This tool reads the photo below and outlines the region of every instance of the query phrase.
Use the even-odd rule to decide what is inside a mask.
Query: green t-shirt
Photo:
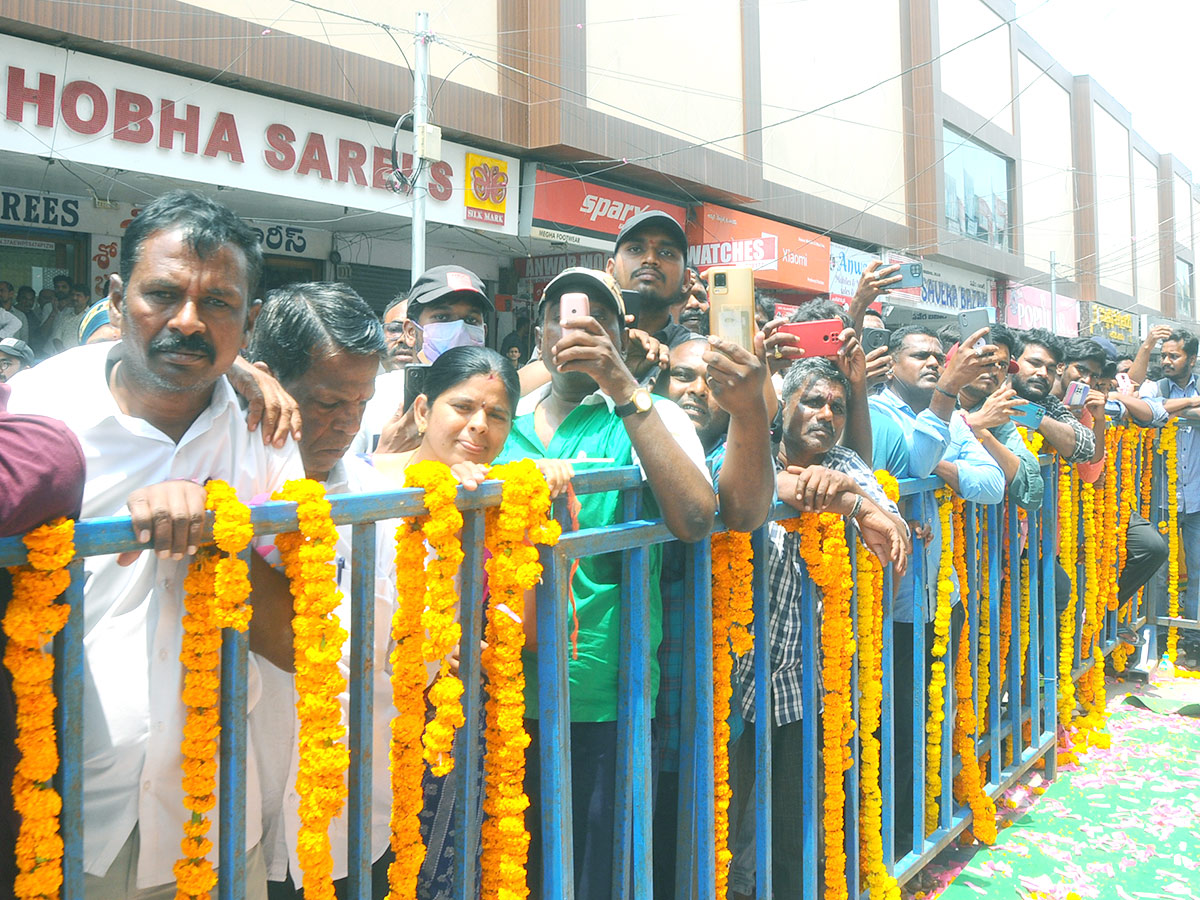
[[[578,657],[568,659],[571,722],[615,721],[617,717],[622,565],[621,552],[580,559],[572,583],[579,628],[577,643]],[[633,446],[623,423],[604,402],[582,403],[563,420],[547,448],[536,434],[533,412],[515,418],[507,443],[496,460],[497,464],[524,458],[537,459],[613,458],[612,467],[633,465]],[[661,545],[655,544],[649,550],[649,591],[651,682],[651,710],[657,695],[660,675],[657,653],[662,634],[662,614],[660,589]],[[621,519],[621,492],[580,494],[579,528],[586,529],[618,523]],[[538,687],[537,654],[526,651],[524,657],[526,716],[538,718]],[[643,515],[648,518],[658,517],[659,510],[649,489],[643,492]]]

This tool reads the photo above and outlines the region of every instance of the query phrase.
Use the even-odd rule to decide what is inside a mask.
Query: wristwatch
[[[644,388],[638,387],[633,393],[629,400],[625,404],[614,405],[614,411],[617,416],[623,418],[635,413],[645,413],[651,410],[653,405],[651,393]]]

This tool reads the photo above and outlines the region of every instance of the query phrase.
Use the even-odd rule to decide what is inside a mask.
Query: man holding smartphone
[[[1064,345],[1060,339],[1045,329],[1032,329],[1018,333],[1016,352],[1017,370],[1011,377],[1011,384],[1020,396],[1041,406],[1045,412],[1037,430],[1066,463],[1085,463],[1091,461],[1096,451],[1096,442],[1093,430],[1083,425],[1053,392],[1058,376],[1058,368],[1064,357]]]
[[[601,271],[575,268],[560,273],[547,287],[537,314],[539,345],[551,382],[521,398],[508,440],[496,463],[522,459],[602,460],[611,466],[639,465],[649,490],[644,493],[644,515],[661,518],[676,537],[689,542],[706,538],[714,522],[716,500],[702,445],[692,422],[675,403],[645,390],[624,361],[628,336],[623,295],[613,276]],[[612,896],[618,691],[620,664],[619,610],[622,574],[620,553],[580,559],[571,582],[578,624],[576,647],[569,660],[573,824],[576,859],[587,863],[577,868],[575,896],[579,900],[607,900]],[[533,811],[526,819],[532,835],[528,869],[536,887],[541,868],[539,731],[537,718],[530,718],[525,788]],[[581,529],[609,526],[621,520],[621,497],[617,491],[580,496],[577,523]],[[662,625],[660,586],[661,545],[650,547],[649,600],[652,654],[657,651]],[[538,667],[535,653],[525,652],[526,715],[538,715]],[[656,656],[651,659],[651,703],[657,694],[659,671]],[[562,312],[570,305],[578,311],[574,316]]]

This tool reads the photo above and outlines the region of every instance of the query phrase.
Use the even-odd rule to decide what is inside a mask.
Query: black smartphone
[[[890,338],[890,330],[885,328],[865,327],[863,330],[861,343],[864,353],[869,353],[878,348],[887,346]]]
[[[411,408],[416,396],[424,392],[425,380],[430,366],[422,364],[409,364],[404,371],[404,403],[403,410],[406,412]]]
[[[638,324],[642,302],[641,294],[635,290],[623,290],[621,292],[625,308],[626,316],[633,316],[633,323],[628,327],[638,327]]]

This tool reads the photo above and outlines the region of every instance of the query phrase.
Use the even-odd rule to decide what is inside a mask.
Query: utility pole
[[[413,97],[413,170],[415,180],[413,186],[413,204],[411,220],[411,278],[414,283],[425,270],[426,209],[429,177],[425,157],[428,117],[428,74],[429,16],[427,12],[418,12],[416,16],[414,88]]]
[[[1051,326],[1051,333],[1057,336],[1058,330],[1058,309],[1056,291],[1056,252],[1051,249],[1050,256],[1050,272]]]

